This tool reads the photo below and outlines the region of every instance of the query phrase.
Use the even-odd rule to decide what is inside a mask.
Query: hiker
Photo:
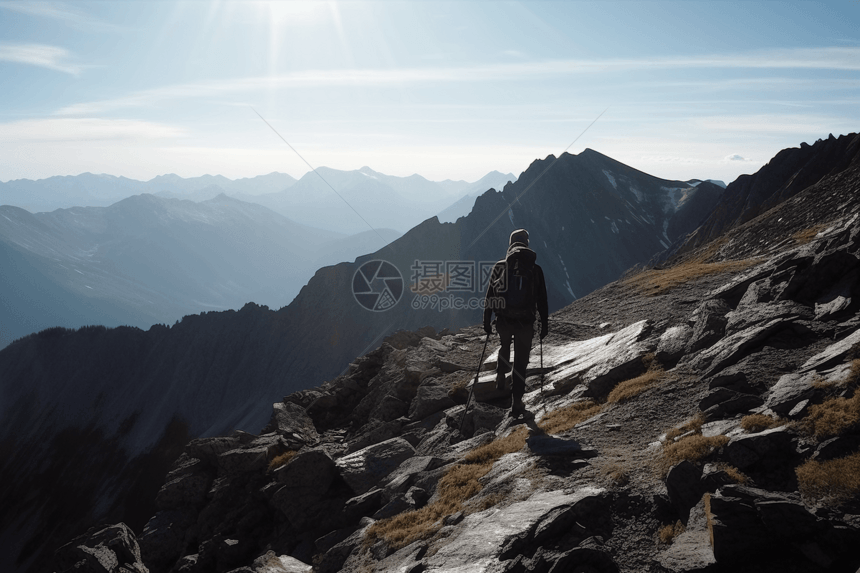
[[[496,313],[495,326],[500,337],[501,347],[498,354],[496,388],[503,391],[506,387],[506,374],[511,371],[510,354],[512,339],[514,346],[514,359],[512,379],[512,397],[511,416],[525,415],[525,407],[522,400],[525,390],[525,376],[534,332],[535,310],[540,314],[541,324],[539,336],[541,341],[548,334],[548,305],[545,281],[541,267],[535,263],[536,253],[528,248],[529,236],[525,229],[518,229],[511,234],[506,257],[494,265],[486,294],[483,321],[484,330],[488,335],[492,333],[491,313]]]

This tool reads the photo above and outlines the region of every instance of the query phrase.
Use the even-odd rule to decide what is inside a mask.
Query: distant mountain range
[[[300,225],[264,207],[222,195],[199,203],[144,194],[130,197],[107,207],[78,207],[33,214],[18,207],[0,206],[0,258],[4,271],[0,280],[0,347],[23,335],[52,326],[79,327],[87,324],[130,325],[146,328],[155,323],[172,323],[187,314],[241,307],[250,300],[276,308],[288,305],[318,267],[354,258],[400,236],[388,228],[349,236]]]
[[[366,231],[370,227],[395,229],[402,233],[426,219],[456,204],[451,214],[457,217],[467,215],[476,197],[488,189],[501,186],[516,179],[514,175],[494,171],[475,182],[445,180],[440,182],[430,181],[416,174],[408,177],[389,176],[365,167],[352,172],[320,167],[297,180],[287,174],[277,173],[234,180],[218,175],[183,178],[174,174],[162,175],[147,181],[87,173],[76,176],[58,176],[35,181],[23,179],[0,183],[0,205],[17,206],[32,213],[72,207],[107,206],[133,195],[151,194],[166,198],[206,201],[222,194],[248,202],[263,205],[298,223],[349,235]]]
[[[475,183],[456,181],[431,182],[417,175],[404,178],[388,176],[366,168],[350,172],[321,168],[298,181],[281,172],[237,181],[210,175],[187,179],[169,174],[144,182],[121,177],[87,174],[34,181],[18,180],[0,184],[0,241],[0,260],[8,271],[0,279],[0,349],[14,339],[50,326],[78,327],[89,324],[147,326],[157,323],[172,323],[185,315],[210,310],[238,309],[250,301],[277,309],[289,303],[319,267],[353,259],[388,243],[402,234],[384,225],[400,228],[419,223],[443,207],[454,218],[468,214],[478,194],[498,183],[516,179],[494,171]],[[325,181],[332,185],[351,205],[338,198]],[[364,222],[351,208],[364,215]]]

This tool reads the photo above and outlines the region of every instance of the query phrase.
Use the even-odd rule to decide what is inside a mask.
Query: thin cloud
[[[75,28],[93,31],[120,31],[122,27],[100,21],[70,7],[63,3],[55,2],[41,2],[5,1],[0,3],[0,8],[31,16],[51,19],[60,21]]]
[[[751,69],[860,70],[860,48],[848,47],[828,47],[759,51],[748,54],[737,54],[683,57],[653,57],[630,59],[558,60],[536,62],[518,62],[466,67],[439,67],[388,69],[358,69],[310,70],[286,74],[175,85],[141,91],[122,98],[74,104],[57,111],[61,115],[86,115],[124,108],[153,105],[160,101],[218,96],[243,93],[258,93],[263,90],[332,87],[370,88],[414,84],[433,84],[458,82],[515,81],[540,77],[567,77],[572,75],[641,70],[646,69]]]
[[[86,118],[49,118],[51,119],[24,120],[0,124],[0,142],[35,142],[84,141],[173,139],[185,136],[185,131],[179,128],[157,123],[134,120]]]
[[[723,161],[734,162],[748,162],[753,161],[739,154],[733,154],[725,157]]]
[[[60,47],[40,44],[0,44],[0,61],[4,61],[41,67],[74,75],[79,74],[84,66],[70,62],[71,54],[65,49]]]

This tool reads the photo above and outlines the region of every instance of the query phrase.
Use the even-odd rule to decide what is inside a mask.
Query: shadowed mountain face
[[[90,324],[146,326],[160,322],[171,323],[188,313],[242,307],[248,300],[279,308],[289,303],[318,266],[351,259],[384,242],[377,234],[352,238],[299,225],[261,206],[222,196],[200,203],[142,195],[134,196],[107,207],[78,207],[34,214],[16,207],[0,206],[0,254],[8,271],[0,279],[0,345],[48,326],[75,327]],[[397,235],[385,228],[379,232],[388,241]]]
[[[836,139],[832,134],[825,140],[819,140],[812,145],[804,143],[798,148],[790,148],[781,151],[755,174],[741,176],[728,186],[711,214],[685,243],[679,252],[684,252],[704,245],[731,228],[737,227],[781,203],[826,177],[840,173],[860,157],[860,134],[843,135]]]

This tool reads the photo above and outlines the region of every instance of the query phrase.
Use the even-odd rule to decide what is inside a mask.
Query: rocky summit
[[[270,422],[255,435],[242,432],[190,441],[174,464],[157,496],[158,511],[136,536],[122,524],[94,528],[57,552],[56,571],[242,572],[431,571],[460,572],[850,572],[860,568],[860,393],[860,163],[855,161],[696,248],[688,248],[660,266],[630,273],[551,315],[549,337],[533,345],[525,401],[535,419],[513,420],[508,413],[511,398],[492,386],[498,341],[475,326],[440,335],[431,330],[396,333],[351,364],[348,371],[316,388],[292,393],[273,406]]]

